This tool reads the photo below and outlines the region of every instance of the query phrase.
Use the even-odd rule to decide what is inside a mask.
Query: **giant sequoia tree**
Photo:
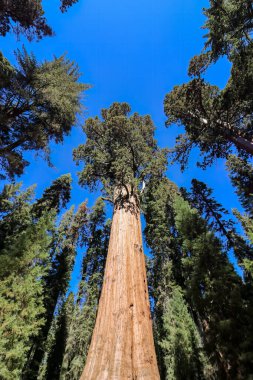
[[[166,161],[166,156],[164,151],[158,149],[154,136],[154,126],[149,116],[143,117],[135,113],[128,117],[131,108],[125,103],[114,103],[110,108],[102,110],[102,121],[97,117],[88,119],[84,127],[87,139],[85,144],[79,146],[74,152],[75,161],[84,162],[84,169],[79,173],[80,183],[92,189],[98,185],[113,203],[114,210],[110,238],[109,247],[102,290],[95,327],[84,371],[81,378],[86,379],[132,378],[159,379],[153,339],[144,255],[142,245],[140,215],[140,186],[143,180],[147,182],[151,175],[155,176],[163,172]]]

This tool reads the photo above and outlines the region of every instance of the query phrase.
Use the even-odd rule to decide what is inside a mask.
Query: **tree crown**
[[[76,123],[76,115],[81,111],[81,92],[89,87],[78,82],[80,75],[78,67],[64,56],[42,63],[38,63],[35,57],[24,50],[16,52],[18,67],[12,67],[4,57],[0,57],[0,72],[1,76],[0,85],[0,164],[8,176],[12,178],[16,175],[21,175],[28,162],[23,157],[23,151],[32,150],[43,152],[49,159],[49,143],[51,139],[57,143],[62,142],[65,135],[69,134],[71,127]]]
[[[79,174],[79,180],[81,184],[90,188],[94,189],[98,183],[101,183],[105,192],[110,193],[115,186],[122,186],[131,185],[132,189],[136,189],[140,185],[141,181],[147,181],[151,175],[160,175],[164,170],[166,163],[166,151],[158,148],[154,135],[155,128],[149,116],[141,116],[136,113],[129,116],[131,110],[129,105],[125,103],[113,103],[109,108],[102,110],[102,120],[97,117],[88,119],[83,128],[87,138],[86,142],[74,150],[74,159],[78,162],[84,162],[84,168]]]
[[[5,36],[9,32],[13,31],[14,33],[18,35],[22,33],[30,40],[34,38],[40,39],[46,36],[52,36],[53,32],[52,28],[47,24],[47,21],[44,15],[44,11],[42,3],[42,0],[17,0],[2,0],[0,4],[0,35]],[[65,12],[70,6],[79,0],[61,0],[61,4],[60,8],[62,12]]]

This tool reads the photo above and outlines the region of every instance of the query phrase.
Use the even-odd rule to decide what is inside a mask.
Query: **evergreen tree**
[[[165,151],[159,149],[154,138],[154,126],[149,116],[142,117],[136,113],[130,116],[130,106],[125,103],[114,103],[110,108],[102,111],[102,121],[98,117],[87,119],[84,129],[87,136],[86,143],[79,146],[74,152],[74,157],[77,162],[83,162],[85,166],[79,174],[79,183],[92,189],[99,185],[114,204],[114,211],[102,293],[100,299],[95,327],[84,370],[81,379],[104,377],[106,372],[108,377],[142,377],[147,373],[150,379],[159,379],[154,347],[147,290],[146,272],[141,237],[139,191],[142,181],[148,181],[151,175],[156,176],[163,172],[166,164],[166,158]]]
[[[206,223],[198,214],[196,209],[191,209],[188,203],[177,196],[174,203],[175,217],[175,223],[181,240],[183,256],[182,260],[186,289],[186,296],[190,304],[196,320],[200,321],[206,351],[213,365],[217,366],[216,373],[217,378],[246,378],[253,374],[252,361],[252,344],[249,332],[252,328],[252,307],[244,295],[244,285],[225,255],[222,251],[221,243],[208,228]]]
[[[87,219],[85,226],[79,239],[81,246],[86,245],[87,251],[83,260],[83,271],[76,300],[74,303],[74,297],[71,292],[65,302],[63,296],[57,303],[52,322],[51,322],[45,346],[45,352],[40,367],[38,379],[75,379],[79,380],[85,361],[85,355],[87,352],[95,322],[98,300],[101,289],[103,276],[104,267],[108,246],[110,227],[110,221],[105,222],[105,210],[104,203],[100,197],[90,212],[87,211]]]
[[[51,325],[52,325],[57,307],[63,302],[68,286],[75,259],[76,250],[80,235],[86,222],[86,214],[87,210],[85,202],[79,206],[79,208],[75,215],[74,212],[73,207],[63,215],[60,225],[55,228],[52,238],[52,243],[50,249],[50,258],[51,264],[48,273],[44,278],[45,284],[44,298],[45,316],[45,322],[39,333],[32,342],[32,349],[22,375],[22,379],[37,379],[40,367],[47,348],[47,342]]]
[[[2,238],[0,252],[0,320],[0,378],[5,379],[20,379],[22,370],[29,352],[31,339],[38,335],[44,323],[45,308],[43,301],[43,295],[45,283],[44,278],[49,268],[49,247],[51,240],[49,233],[53,226],[53,218],[47,212],[39,220],[34,220],[31,209],[32,188],[22,193],[17,185],[6,185],[0,197],[1,221],[1,232]]]
[[[248,212],[251,217],[253,217],[253,166],[249,163],[239,158],[234,155],[230,155],[227,162],[227,166],[232,183],[236,189],[236,192],[243,207]]]
[[[44,16],[44,12],[41,0],[32,1],[30,0],[19,0],[18,2],[14,0],[2,0],[0,4],[0,35],[5,36],[9,32],[13,32],[17,34],[24,33],[28,39],[32,39],[34,37],[40,39],[45,36],[52,36],[53,32],[52,28],[48,25],[45,17]],[[60,8],[62,12],[66,11],[68,7],[79,0],[61,0],[61,6]]]
[[[179,161],[184,169],[190,152],[194,145],[198,147],[205,159],[201,165],[205,167],[213,162],[217,158],[225,158],[236,149],[240,158],[244,159],[253,154],[252,130],[252,111],[253,107],[252,100],[253,66],[252,51],[253,47],[251,34],[253,22],[252,3],[247,0],[232,1],[218,0],[211,0],[209,9],[204,10],[208,17],[205,26],[208,30],[206,46],[202,54],[193,58],[189,67],[189,75],[194,78],[188,83],[175,87],[165,98],[165,112],[168,118],[167,122],[168,126],[176,122],[185,126],[186,133],[178,137],[178,142],[174,151],[175,159]],[[231,75],[227,84],[223,90],[208,83],[203,76],[206,70],[211,63],[216,61],[219,56],[225,54],[232,63]]]
[[[8,248],[9,241],[16,238],[31,224],[31,220],[35,219],[36,220],[42,216],[43,212],[47,213],[53,210],[59,211],[59,205],[65,206],[69,199],[71,188],[71,179],[70,175],[63,175],[54,181],[50,187],[43,193],[42,198],[37,200],[32,205],[32,201],[34,196],[34,185],[25,191],[20,190],[22,184],[11,184],[5,185],[0,195],[0,249],[6,247]]]
[[[167,297],[165,300],[164,309],[162,317],[163,327],[163,333],[160,345],[163,351],[163,356],[166,369],[166,374],[165,378],[169,380],[190,379],[194,380],[208,378],[203,371],[205,362],[204,357],[203,350],[199,333],[187,306],[181,287],[176,285],[172,282],[170,282],[170,289],[167,289]],[[207,364],[205,370],[208,370]]]
[[[69,327],[65,350],[61,368],[60,379],[64,379],[79,380],[83,370],[85,363],[90,342],[95,323],[98,301],[100,290],[96,280],[101,280],[101,273],[92,275],[88,283],[84,281],[80,282],[79,289],[80,298],[76,302],[73,313],[70,326]]]
[[[228,228],[233,227],[232,221],[225,222],[222,218],[221,212],[225,211],[220,204],[213,199],[211,190],[202,183],[197,181],[193,181],[194,193],[184,193],[195,208],[191,208],[188,202],[183,200],[176,186],[164,178],[149,185],[145,193],[145,213],[146,223],[145,234],[147,242],[152,251],[151,280],[152,296],[154,300],[154,322],[159,350],[159,360],[162,378],[174,379],[193,379],[248,378],[252,373],[252,343],[251,339],[252,323],[252,287],[243,283],[228,260],[221,241],[214,234],[215,229],[222,231],[222,227]],[[202,195],[206,195],[207,200],[203,200]],[[203,215],[204,219],[200,216],[199,212]]]
[[[253,144],[251,139],[252,131],[252,94],[245,100],[238,90],[237,85],[234,81],[233,74],[238,81],[239,74],[232,72],[232,76],[225,89],[221,91],[217,86],[211,85],[202,78],[194,78],[189,83],[177,86],[166,96],[164,104],[165,109],[165,113],[168,118],[166,123],[167,127],[175,123],[185,126],[186,133],[178,136],[176,146],[173,153],[174,159],[180,162],[182,169],[186,167],[190,152],[194,147],[198,147],[203,157],[203,162],[198,162],[198,166],[205,167],[213,163],[216,158],[227,158],[233,151],[236,148],[238,155],[242,158],[247,158],[253,154]],[[252,82],[253,74],[253,70],[245,82],[246,83]],[[242,67],[240,72],[245,73]],[[248,94],[247,90],[243,91]]]
[[[23,158],[23,153],[28,150],[42,152],[49,162],[49,146],[50,140],[60,144],[76,122],[76,114],[80,112],[81,92],[88,88],[83,84],[77,82],[80,76],[78,67],[63,56],[39,64],[34,55],[30,55],[24,50],[16,53],[18,64],[16,68],[11,66],[4,57],[0,55],[0,68],[1,72],[0,89],[0,123],[1,127],[0,138],[0,163],[3,173],[12,178],[23,173],[24,169],[29,163]]]
[[[253,220],[247,214],[245,215],[240,214],[238,210],[233,210],[234,214],[238,219],[241,223],[243,227],[246,234],[246,236],[252,249],[253,249]],[[251,276],[251,281],[253,277],[253,260],[252,256],[250,257],[244,257],[243,261],[243,265],[245,269]]]
[[[230,238],[229,234],[234,230],[234,222],[229,216],[229,212],[214,198],[213,194],[213,190],[204,183],[194,178],[191,182],[191,187],[188,193],[186,189],[182,188],[181,192],[186,200],[190,203],[192,207],[197,209],[202,216],[207,222],[210,228],[214,230],[220,234],[226,236],[229,242]]]
[[[221,238],[224,243],[224,250],[228,250],[232,249],[240,265],[244,268],[244,259],[251,260],[253,259],[253,253],[252,248],[242,236],[237,231],[235,221],[229,218],[229,213],[212,195],[213,191],[206,184],[193,178],[192,182],[191,191],[187,193],[186,189],[181,189],[183,194],[184,198],[190,202],[191,206],[197,209],[202,217],[204,217],[210,229],[214,231]],[[247,270],[245,276],[245,281],[247,277]]]
[[[0,195],[0,234],[1,238],[0,251],[0,258],[1,268],[0,272],[1,282],[0,296],[1,300],[1,332],[0,336],[1,356],[1,379],[19,379],[23,377],[22,372],[27,371],[27,365],[34,350],[34,344],[45,327],[49,311],[48,290],[48,278],[51,274],[55,265],[55,258],[51,255],[53,247],[58,243],[54,241],[56,236],[55,217],[60,205],[65,205],[69,198],[71,179],[69,174],[56,179],[44,193],[41,199],[34,202],[34,186],[25,191],[20,191],[20,185],[16,184],[6,185]],[[72,223],[72,233],[76,235],[78,229],[76,224]],[[68,282],[69,278],[64,276],[63,281]],[[66,262],[71,261],[70,257]]]
[[[66,347],[67,338],[69,329],[72,322],[74,310],[74,296],[71,292],[62,306],[61,304],[54,319],[56,319],[55,324],[56,325],[53,337],[54,338],[51,344],[50,350],[47,352],[46,369],[44,376],[44,380],[58,380],[60,377],[62,362],[64,355]]]
[[[146,221],[145,236],[153,257],[151,263],[151,279],[150,284],[151,290],[151,294],[154,300],[154,323],[161,378],[168,379],[198,379],[209,378],[207,375],[210,371],[203,347],[198,329],[184,297],[184,291],[185,287],[182,269],[181,256],[181,249],[178,243],[178,236],[175,226],[173,206],[174,197],[178,192],[177,187],[167,179],[163,178],[158,182],[151,183],[145,194],[145,215]]]
[[[70,174],[65,174],[60,177],[54,181],[50,187],[45,190],[41,198],[37,200],[33,206],[33,211],[37,217],[41,216],[45,210],[49,210],[54,209],[58,214],[62,208],[65,208],[70,199],[71,193],[71,186],[72,180]]]
[[[154,137],[154,126],[151,120],[150,116],[141,116],[135,113],[128,117],[131,110],[127,103],[114,103],[107,109],[103,109],[101,113],[103,120],[98,117],[88,119],[84,125],[83,129],[87,137],[87,141],[74,150],[74,158],[77,163],[84,163],[84,169],[79,172],[79,180],[80,184],[94,190],[100,183],[103,187],[102,191],[107,195],[112,196],[116,186],[131,186],[130,192],[136,192],[143,181],[147,182],[151,175],[158,175],[163,171],[166,164],[166,150],[160,150]]]
[[[31,217],[30,203],[33,197],[34,193],[34,187],[31,187],[25,191],[21,192],[21,184],[11,184],[9,185],[5,185],[0,195],[0,249],[2,250],[7,247],[12,240],[19,238],[19,235],[22,234],[31,223],[32,215]]]
[[[204,13],[207,18],[205,25],[205,29],[208,29],[208,33],[205,37],[207,38],[205,46],[206,49],[210,50],[211,54],[212,60],[216,61],[219,57],[219,56],[226,55],[230,56],[239,50],[243,50],[251,43],[252,37],[251,33],[253,29],[253,11],[252,2],[249,0],[241,0],[237,1],[233,0],[228,1],[222,0],[209,0],[210,5],[209,8],[205,9]]]

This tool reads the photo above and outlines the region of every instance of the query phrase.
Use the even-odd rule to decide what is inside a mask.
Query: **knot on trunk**
[[[138,215],[140,211],[140,203],[138,195],[135,189],[130,185],[119,185],[115,187],[113,196],[114,208],[115,210],[120,209],[124,209],[136,215]]]

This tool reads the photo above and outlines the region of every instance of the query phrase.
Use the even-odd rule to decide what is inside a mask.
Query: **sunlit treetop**
[[[98,184],[102,184],[103,189],[106,193],[110,193],[113,188],[118,185],[131,185],[132,189],[137,189],[143,181],[147,182],[151,176],[161,175],[165,169],[167,160],[166,155],[167,151],[158,148],[157,143],[154,137],[155,128],[150,116],[141,116],[136,113],[130,115],[131,109],[127,103],[114,103],[107,109],[103,109],[101,113],[102,119],[98,117],[90,118],[87,120],[83,128],[87,138],[86,142],[74,150],[74,158],[77,163],[82,162],[84,166],[83,170],[79,172],[79,181],[81,185],[94,189]]]

